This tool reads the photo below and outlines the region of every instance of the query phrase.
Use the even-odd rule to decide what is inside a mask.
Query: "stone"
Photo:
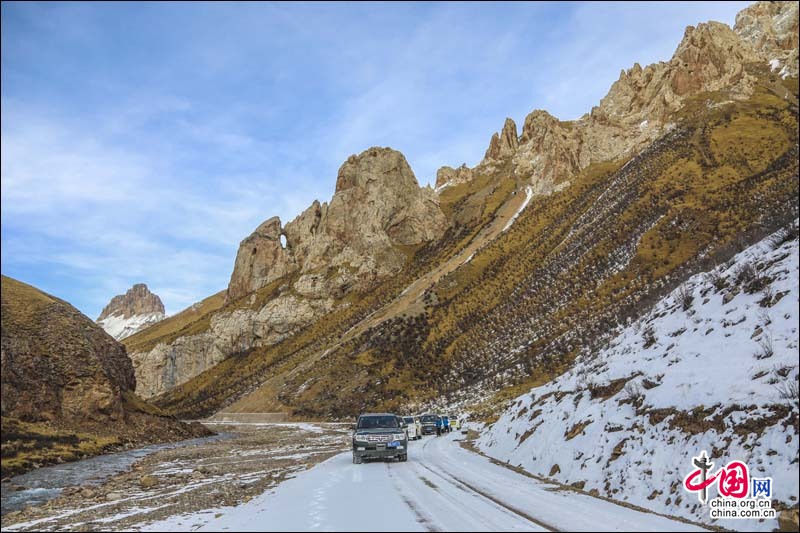
[[[105,495],[105,500],[108,501],[116,501],[120,500],[125,496],[121,493],[117,492],[110,492]]]
[[[388,148],[372,148],[348,158],[339,170],[334,194],[329,204],[316,201],[284,228],[278,216],[268,219],[240,244],[225,301],[232,304],[277,280],[290,279],[294,291],[286,290],[254,309],[255,299],[247,300],[248,305],[223,308],[212,317],[208,331],[199,334],[180,337],[169,344],[159,344],[147,352],[131,353],[138,384],[137,393],[146,398],[159,394],[184,382],[235,353],[242,353],[255,347],[275,344],[334,309],[337,301],[353,290],[367,288],[402,269],[409,258],[406,250],[436,240],[444,233],[448,223],[438,204],[436,193],[430,188],[421,188],[403,154]]]
[[[436,239],[445,231],[447,222],[431,189],[421,188],[403,155],[393,149],[372,147],[358,155],[350,156],[339,169],[334,196],[329,204],[316,202],[283,228],[278,217],[270,218],[240,244],[226,299],[229,303],[297,270],[306,275],[327,268],[328,286],[323,292],[313,291],[318,296],[342,296],[337,291],[346,292],[357,286],[369,285],[377,279],[398,271],[406,261],[406,255],[398,247],[419,245]],[[280,242],[281,235],[287,240],[285,248]]]
[[[157,486],[159,484],[159,480],[155,476],[149,475],[145,475],[140,478],[139,483],[142,488],[147,489]]]
[[[109,316],[116,314],[120,315],[124,318],[130,318],[131,316],[157,312],[164,314],[165,310],[163,303],[157,295],[152,293],[144,283],[134,284],[124,295],[116,295],[103,309],[97,320],[100,321]]]

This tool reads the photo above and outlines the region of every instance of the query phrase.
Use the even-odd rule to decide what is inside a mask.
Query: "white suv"
[[[409,440],[415,440],[420,439],[422,435],[421,424],[417,417],[406,416],[402,418],[406,425],[406,429]]]

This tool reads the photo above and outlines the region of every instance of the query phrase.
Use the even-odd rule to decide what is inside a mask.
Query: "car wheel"
[[[399,462],[406,462],[407,460],[407,454],[406,454],[399,456]]]
[[[355,454],[353,454],[353,464],[361,464],[363,459]]]

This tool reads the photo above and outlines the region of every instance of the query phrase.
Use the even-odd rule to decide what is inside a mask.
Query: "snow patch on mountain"
[[[111,315],[97,322],[106,332],[117,340],[121,340],[147,327],[164,319],[166,314],[159,312],[153,312],[144,314],[136,315],[126,318],[121,314],[117,314]]]
[[[761,241],[711,272],[697,275],[659,302],[639,320],[624,328],[603,351],[582,357],[568,373],[516,399],[496,423],[481,435],[477,444],[486,454],[540,475],[660,512],[710,523],[708,507],[701,506],[696,495],[683,491],[682,480],[692,470],[691,459],[705,449],[718,467],[738,459],[748,464],[751,476],[773,478],[773,499],[791,507],[798,502],[798,296],[798,243],[796,227]],[[728,529],[770,531],[778,521],[724,520],[714,523]]]

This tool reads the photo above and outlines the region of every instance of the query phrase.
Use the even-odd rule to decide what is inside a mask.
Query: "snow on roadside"
[[[564,483],[583,483],[583,488],[661,512],[710,523],[708,508],[699,506],[697,497],[682,490],[682,479],[691,469],[691,458],[705,449],[720,466],[734,459],[746,461],[755,477],[773,477],[774,499],[796,507],[798,495],[798,400],[785,392],[798,381],[798,241],[796,237],[774,249],[769,238],[753,246],[710,274],[699,274],[655,305],[649,313],[623,330],[603,351],[581,358],[571,370],[550,383],[519,397],[494,425],[481,436],[477,444],[486,454]],[[772,530],[776,521],[723,520],[716,524],[730,529]],[[757,276],[750,293],[742,280],[753,273]]]

